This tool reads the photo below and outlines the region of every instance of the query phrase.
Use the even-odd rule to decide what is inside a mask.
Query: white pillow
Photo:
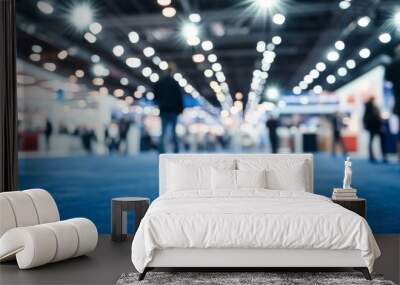
[[[227,190],[229,191],[236,190],[236,170],[226,169],[222,169],[212,168],[211,171],[211,181],[212,187],[211,185],[212,190]]]
[[[307,169],[309,165],[305,159],[280,158],[274,159],[249,159],[238,159],[238,170],[257,170],[259,171],[265,169],[267,174],[267,188],[274,190],[302,191],[306,191],[309,183],[307,173],[308,173]]]
[[[237,187],[238,189],[243,188],[267,188],[267,172],[264,168],[263,170],[236,170],[236,175]]]
[[[209,176],[210,167],[194,166],[195,165],[187,166],[181,164],[171,163],[170,162],[168,171],[169,175],[167,180],[168,186],[168,190],[173,191],[185,191],[205,189],[209,189],[211,188]]]

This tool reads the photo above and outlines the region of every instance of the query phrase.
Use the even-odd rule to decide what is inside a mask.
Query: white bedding
[[[155,249],[176,248],[259,248],[320,249],[359,249],[367,267],[372,271],[374,261],[380,254],[379,249],[367,223],[363,218],[319,195],[297,191],[288,191],[247,189],[238,191],[220,191],[218,198],[204,193],[200,197],[197,191],[186,191],[179,193],[166,193],[154,201],[142,221],[134,238],[132,246],[132,261],[136,269],[141,273],[152,258]]]

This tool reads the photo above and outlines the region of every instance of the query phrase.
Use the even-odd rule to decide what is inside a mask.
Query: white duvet
[[[201,196],[196,192],[186,191],[179,193],[165,194],[154,201],[141,222],[132,244],[132,261],[136,269],[141,273],[152,258],[155,249],[176,248],[269,248],[278,249],[282,248],[299,249],[359,249],[367,267],[372,271],[374,261],[380,254],[378,246],[366,221],[358,215],[337,205],[325,197],[310,193],[295,191],[253,190],[221,193],[217,197],[203,192]]]

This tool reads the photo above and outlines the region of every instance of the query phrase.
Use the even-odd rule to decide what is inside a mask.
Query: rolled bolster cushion
[[[6,232],[0,239],[0,261],[9,259],[15,256],[20,269],[26,269],[35,267],[49,263],[67,259],[85,254],[95,249],[98,239],[97,230],[95,225],[90,220],[82,218],[78,218],[63,221],[26,227],[15,228]]]

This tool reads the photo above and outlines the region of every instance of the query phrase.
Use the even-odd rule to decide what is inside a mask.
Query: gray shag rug
[[[305,272],[219,272],[148,272],[144,280],[138,281],[139,273],[132,273],[122,274],[115,285],[128,285],[141,284],[139,285],[154,284],[160,285],[167,284],[175,285],[194,284],[230,285],[235,284],[241,285],[245,284],[290,285],[304,284],[345,285],[356,285],[360,284],[377,285],[396,285],[392,281],[384,280],[382,276],[373,275],[373,281],[366,280],[360,272],[319,272],[317,273]]]

